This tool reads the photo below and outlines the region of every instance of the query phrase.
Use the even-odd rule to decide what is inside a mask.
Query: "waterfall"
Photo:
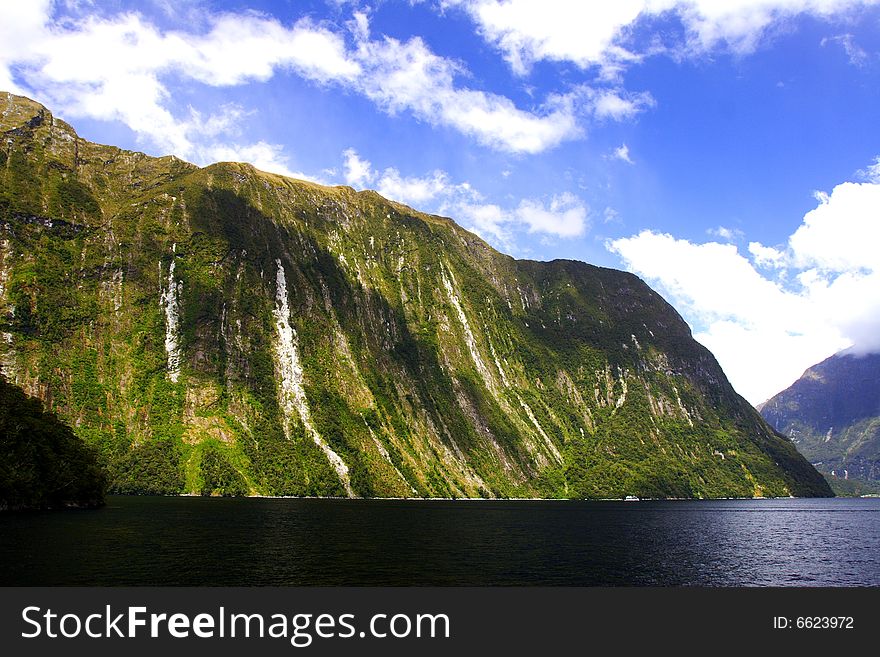
[[[278,336],[276,347],[277,367],[280,378],[279,393],[283,417],[285,435],[290,439],[290,426],[293,413],[297,413],[306,431],[325,455],[337,474],[349,497],[355,496],[351,486],[348,468],[341,457],[333,450],[321,436],[313,424],[303,384],[303,369],[299,357],[296,333],[289,321],[290,312],[285,272],[280,259],[276,259],[277,270],[276,281],[276,305],[273,312]]]
[[[173,258],[168,272],[167,287],[160,293],[160,302],[164,312],[166,323],[165,346],[167,357],[169,379],[175,383],[179,380],[180,369],[179,326],[179,305],[178,298],[181,284],[174,280],[175,262]],[[173,246],[173,253],[176,253],[176,242]],[[160,280],[162,266],[160,261]]]

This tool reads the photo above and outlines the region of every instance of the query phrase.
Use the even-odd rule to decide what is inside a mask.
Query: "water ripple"
[[[879,586],[880,582],[880,499],[675,501],[638,503],[533,501],[466,502],[450,501],[246,499],[113,497],[104,510],[80,512],[9,514],[0,517],[0,585],[383,585]]]

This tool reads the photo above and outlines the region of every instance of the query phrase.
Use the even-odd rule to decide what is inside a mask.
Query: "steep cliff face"
[[[840,478],[854,478],[880,480],[880,355],[855,356],[844,354],[837,354],[810,368],[790,387],[773,397],[762,406],[761,412],[767,421],[792,439],[803,454],[823,471]]]
[[[688,327],[668,304],[633,275],[570,261],[528,262],[504,256],[447,218],[426,215],[368,192],[316,185],[260,172],[247,165],[223,163],[200,169],[171,157],[155,158],[86,142],[35,102],[0,94],[0,318],[0,357],[8,376],[46,401],[102,453],[117,491],[387,496],[561,496],[565,497],[819,495],[830,493],[821,476],[732,389],[711,354],[692,339]]]

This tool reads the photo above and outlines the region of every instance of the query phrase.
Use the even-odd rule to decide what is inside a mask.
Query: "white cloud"
[[[571,61],[583,67],[598,64],[609,59],[631,59],[633,55],[615,44],[622,30],[637,19],[642,10],[642,3],[623,0],[616,2],[584,2],[574,3],[563,0],[511,0],[504,2],[489,0],[453,0],[446,5],[462,5],[474,19],[485,39],[499,48],[515,72],[526,73],[534,62],[542,60]]]
[[[872,164],[864,169],[857,172],[857,179],[865,181],[880,184],[880,157],[877,157]]]
[[[614,149],[612,155],[614,158],[620,160],[629,164],[634,164],[633,160],[631,159],[628,146],[625,143],[620,146]]]
[[[452,127],[490,147],[513,152],[536,153],[553,147],[561,142],[581,135],[575,106],[554,98],[536,112],[529,112],[519,109],[506,97],[456,86],[455,79],[466,72],[458,62],[435,55],[418,36],[405,43],[388,37],[381,40],[362,41],[356,55],[367,71],[360,83],[361,92],[391,114],[407,110],[419,118],[434,124]]]
[[[172,112],[173,100],[163,79],[171,76],[215,86],[237,85],[270,78],[277,68],[288,68],[321,84],[333,80],[351,80],[360,74],[360,64],[348,58],[342,38],[305,20],[289,28],[255,13],[223,14],[213,17],[204,33],[172,31],[164,33],[136,13],[119,14],[108,18],[92,15],[76,20],[52,21],[52,2],[4,3],[0,16],[0,81],[17,91],[30,93],[70,117],[85,116],[102,120],[119,120],[132,129],[141,138],[161,150],[205,164],[204,158],[228,142],[247,113],[239,108],[221,108],[219,113],[205,116],[194,110]],[[278,156],[269,158],[266,144],[236,147],[243,153],[252,152],[279,169]],[[13,69],[25,85],[13,85]]]
[[[452,191],[452,186],[446,173],[438,170],[425,177],[403,177],[397,169],[390,168],[385,170],[377,185],[377,191],[388,198],[396,199],[413,206],[419,206],[432,201],[442,195],[449,195]]]
[[[851,34],[845,34],[822,39],[821,44],[823,47],[830,43],[839,43],[843,48],[848,57],[851,64],[858,67],[863,67],[870,61],[871,55],[855,42],[855,37]]]
[[[356,9],[342,31],[306,18],[288,26],[257,11],[211,14],[186,5],[184,14],[197,16],[186,29],[163,30],[138,13],[95,13],[90,2],[73,7],[79,18],[53,19],[54,5],[48,0],[35,0],[26,3],[6,2],[0,8],[0,87],[38,97],[69,116],[121,121],[158,149],[197,161],[248,115],[195,116],[176,104],[167,84],[170,79],[213,86],[234,86],[266,81],[287,70],[319,85],[335,85],[367,97],[388,114],[406,113],[431,124],[456,130],[495,150],[537,154],[568,140],[582,138],[589,120],[626,120],[655,103],[649,93],[630,93],[615,87],[618,74],[632,63],[663,48],[654,44],[641,52],[627,42],[639,24],[662,15],[678,15],[688,36],[683,48],[702,52],[722,42],[735,50],[749,50],[769,26],[801,12],[826,18],[876,0],[738,0],[722,3],[711,0],[625,0],[613,3],[573,3],[560,0],[444,0],[443,6],[461,6],[475,19],[484,37],[497,46],[520,73],[539,60],[571,61],[583,67],[599,66],[602,85],[575,87],[566,93],[551,95],[526,110],[505,96],[461,84],[470,74],[461,62],[437,55],[417,36],[406,41],[370,36],[369,11]],[[843,35],[841,44],[854,47]]]
[[[612,250],[619,254],[629,267],[652,278],[660,279],[664,287],[688,309],[713,318],[728,319],[748,318],[752,324],[771,318],[762,316],[750,317],[756,306],[770,308],[784,296],[779,286],[761,276],[746,258],[738,253],[736,246],[714,242],[696,244],[665,234],[646,230],[633,237],[616,240],[611,244]]]
[[[496,204],[483,202],[478,194],[475,200],[459,200],[444,207],[444,211],[452,216],[465,227],[491,242],[510,252],[522,251],[516,239],[520,233],[545,235],[550,237],[571,238],[585,235],[589,228],[589,208],[577,197],[567,192],[552,197],[547,201],[533,198],[523,199],[515,207],[503,208]]]
[[[726,374],[738,392],[756,406],[791,385],[807,368],[843,348],[847,344],[833,330],[820,326],[814,330],[804,333],[793,332],[785,327],[755,329],[735,321],[718,320],[709,325],[706,330],[697,332],[694,337],[716,355]]]
[[[13,75],[8,65],[2,65],[20,57],[31,58],[30,49],[32,36],[41,32],[47,15],[51,8],[51,0],[33,0],[29,2],[5,2],[0,13],[0,62],[0,88],[15,93],[22,93],[24,89],[14,82]]]
[[[486,240],[503,246],[508,250],[513,250],[514,246],[513,239],[510,229],[510,225],[513,219],[513,213],[503,210],[499,205],[475,202],[473,203],[461,203],[455,208],[456,220],[462,225]]]
[[[354,149],[349,148],[343,154],[344,158],[343,170],[346,183],[357,188],[363,188],[371,183],[375,177],[375,175],[371,168],[371,163],[364,159],[362,159]]]
[[[880,349],[880,254],[875,246],[880,242],[880,183],[842,183],[829,194],[817,194],[818,206],[806,214],[783,250],[751,241],[747,256],[740,253],[735,245],[712,242],[698,244],[650,231],[610,242],[609,248],[619,255],[628,268],[657,286],[695,327],[695,336],[715,353],[735,387],[754,404],[789,386],[807,367],[848,346],[860,354]]]
[[[344,153],[343,173],[346,183],[361,190],[371,185],[386,198],[411,205],[419,209],[437,209],[433,207],[425,207],[439,200],[446,205],[453,199],[473,199],[478,196],[468,182],[453,184],[445,171],[437,170],[424,177],[402,175],[399,170],[393,167],[386,168],[381,174],[373,169],[371,162],[360,157],[356,150],[349,148]]]
[[[388,114],[406,112],[430,124],[452,128],[491,148],[516,153],[537,153],[584,134],[580,122],[592,113],[599,117],[625,118],[638,111],[641,100],[608,90],[592,99],[580,91],[577,96],[552,96],[531,110],[520,109],[508,97],[460,85],[459,80],[469,75],[461,63],[435,54],[418,36],[404,42],[391,38],[370,38],[367,13],[357,11],[349,25],[350,48],[343,33],[305,18],[289,26],[258,12],[204,14],[202,24],[186,30],[164,31],[139,14],[87,15],[77,19],[54,20],[51,1],[3,4],[0,10],[0,84],[13,91],[29,93],[71,117],[83,116],[122,122],[160,150],[198,161],[205,139],[219,137],[220,130],[211,135],[200,129],[219,122],[210,116],[194,121],[177,107],[168,87],[168,80],[189,81],[216,87],[235,86],[267,81],[281,71],[289,71],[319,85],[336,85],[363,95]]]
[[[739,254],[735,246],[713,242],[698,244],[676,239],[669,235],[645,231],[635,236],[613,241],[609,247],[620,256],[628,268],[658,287],[695,328],[695,337],[715,354],[736,389],[753,403],[761,402],[789,385],[808,367],[847,345],[847,340],[821,317],[815,316],[809,298],[787,290],[758,273],[749,260]]]
[[[369,17],[367,12],[363,11],[356,11],[353,15],[353,19],[348,25],[349,29],[356,38],[361,41],[365,41],[369,39],[370,34]]]
[[[591,87],[582,87],[572,95],[584,97],[584,105],[590,110],[594,117],[600,120],[610,119],[617,121],[621,121],[632,118],[646,108],[655,106],[655,102],[650,93],[646,92],[637,93],[629,92],[619,89],[595,89]]]
[[[787,264],[787,257],[785,252],[773,247],[769,247],[757,242],[750,242],[748,246],[749,253],[752,255],[753,261],[757,266],[766,268],[779,269],[784,268]]]
[[[576,197],[568,192],[551,198],[549,206],[540,201],[527,199],[522,201],[517,208],[515,214],[517,221],[528,227],[529,232],[536,232],[563,237],[575,237],[583,235],[587,228],[587,207]]]
[[[535,233],[562,238],[576,237],[584,234],[589,226],[589,210],[579,198],[567,192],[552,197],[547,201],[531,198],[523,199],[514,207],[505,209],[498,205],[485,202],[484,196],[467,182],[453,182],[446,171],[436,170],[425,176],[405,176],[392,166],[380,173],[372,168],[371,162],[363,158],[353,149],[347,149],[344,153],[343,171],[346,182],[358,188],[374,185],[376,190],[387,198],[409,204],[421,210],[449,215],[465,227],[493,243],[509,251],[517,249],[515,238],[517,232]]]
[[[607,224],[612,223],[622,223],[619,212],[612,207],[608,206],[603,210],[603,222]]]
[[[217,143],[206,146],[200,148],[200,160],[215,162],[243,162],[250,163],[259,170],[325,185],[330,184],[326,178],[290,169],[289,160],[280,146],[261,141],[251,144],[239,145],[232,143]]]
[[[393,167],[386,168],[381,174],[373,169],[371,162],[362,158],[354,149],[350,148],[344,152],[343,172],[346,183],[356,188],[361,189],[371,186],[386,198],[411,205],[419,209],[427,209],[426,205],[441,198],[446,204],[454,196],[470,193],[471,189],[469,183],[452,184],[446,171],[437,170],[427,176],[422,177],[402,175],[399,170]]]
[[[738,240],[744,236],[743,232],[739,229],[733,229],[723,226],[719,226],[715,228],[711,228],[706,231],[710,236],[714,236],[729,242]]]
[[[803,223],[791,237],[789,244],[793,255],[794,265],[799,268],[813,267],[834,272],[845,272],[861,270],[880,270],[880,183],[844,183],[837,186],[830,195],[822,193],[816,195],[819,205],[804,216]]]
[[[650,27],[650,22],[662,17],[675,16],[684,30],[685,42],[665,46],[684,53],[701,54],[720,46],[739,53],[751,52],[773,27],[797,15],[805,14],[821,18],[830,18],[874,4],[877,0],[621,0],[614,2],[571,2],[567,0],[444,0],[441,5],[462,7],[474,21],[485,40],[500,50],[515,72],[525,74],[535,62],[546,60],[571,62],[583,68],[600,67],[607,77],[612,77],[622,68],[647,56],[665,50],[653,38],[649,47],[640,51],[632,38],[638,27]]]

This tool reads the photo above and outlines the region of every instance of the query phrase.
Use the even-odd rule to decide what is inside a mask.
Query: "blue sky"
[[[473,0],[226,2],[193,0],[0,2],[0,89],[29,95],[70,121],[85,138],[157,154],[172,153],[201,165],[220,160],[247,160],[260,168],[326,183],[371,188],[423,210],[447,214],[507,254],[534,259],[572,258],[637,272],[674,304],[717,357],[737,389],[756,404],[788,385],[807,367],[843,348],[868,353],[880,343],[880,0],[623,0],[611,4],[552,0]]]

